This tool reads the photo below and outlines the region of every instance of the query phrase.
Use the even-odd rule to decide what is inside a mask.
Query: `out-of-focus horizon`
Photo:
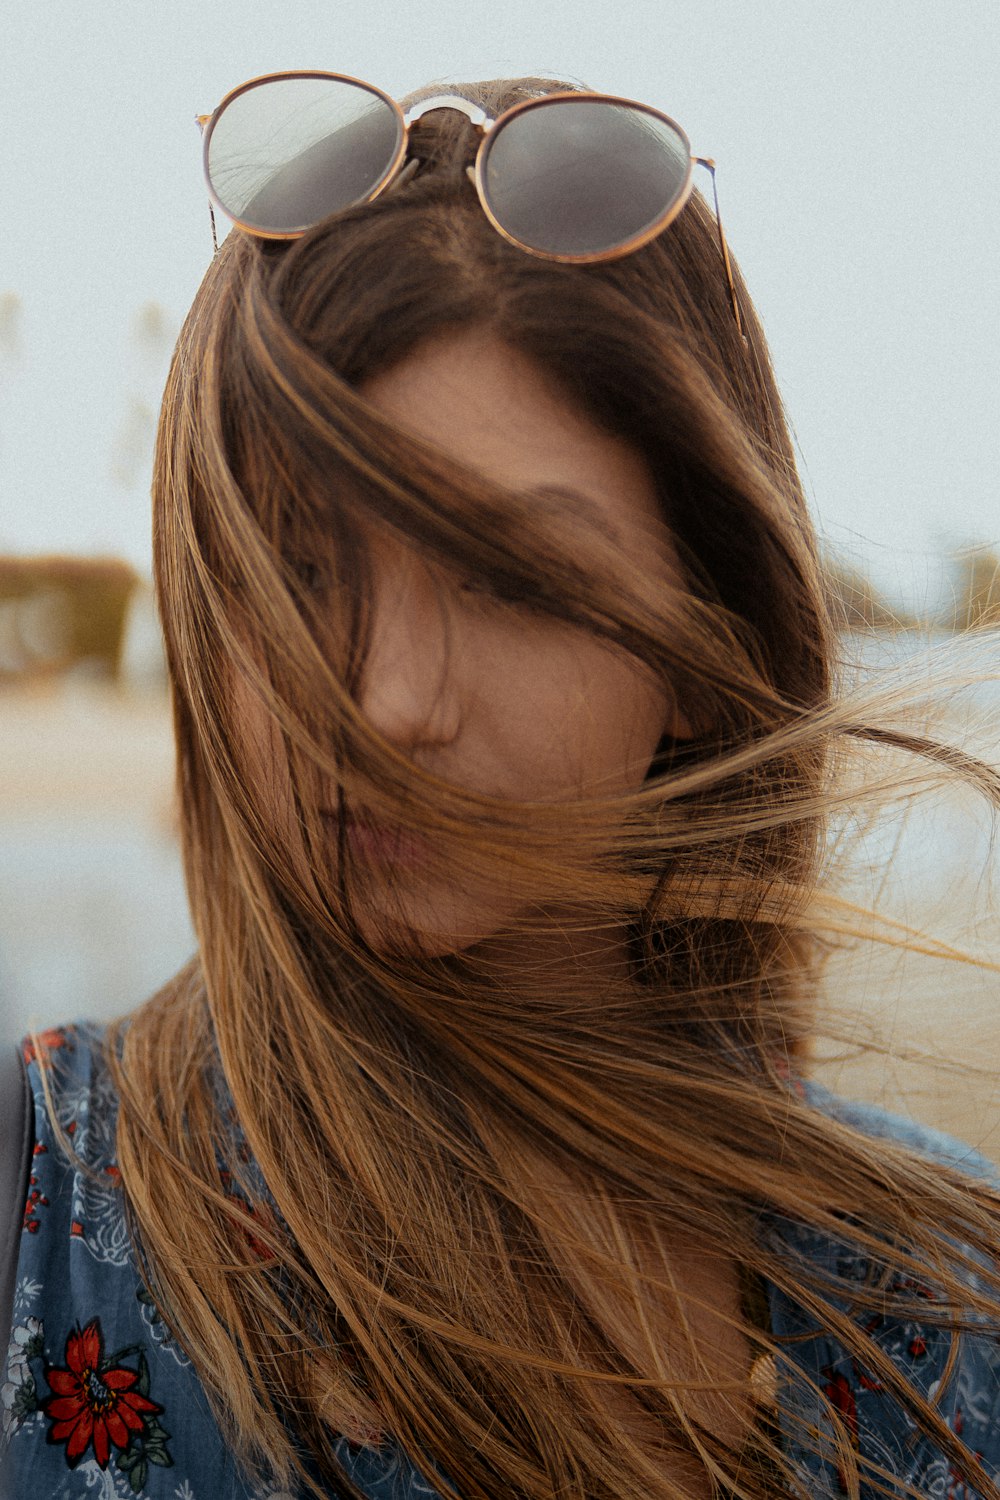
[[[117,687],[127,694],[166,687],[166,669],[151,582],[123,558],[62,555],[20,556],[0,553],[0,711],[5,690],[36,692],[55,689],[68,680]],[[919,637],[1000,628],[1000,552],[974,547],[955,551],[947,558],[948,587],[937,608],[918,615],[893,606],[863,569],[827,553],[825,559],[825,582],[835,621],[843,632],[879,636],[907,633]]]
[[[170,711],[150,587],[120,560],[86,563],[77,558],[0,562],[7,597],[0,603],[0,632],[9,670],[0,672],[0,889],[0,1049],[26,1032],[80,1017],[103,1019],[130,1010],[160,988],[192,956],[196,944],[182,873]],[[929,936],[925,957],[887,946],[841,941],[831,953],[818,997],[814,1075],[838,1092],[893,1108],[966,1139],[1000,1162],[1000,1050],[994,1020],[1000,989],[995,939],[1000,853],[984,802],[955,776],[950,784],[879,808],[875,818],[864,800],[848,814],[845,851],[832,841],[836,892]],[[848,679],[874,671],[895,692],[906,680],[926,699],[929,721],[914,726],[998,765],[1000,694],[996,629],[949,641],[940,630],[896,628],[898,620],[882,621],[847,579],[843,601],[858,604],[836,654]],[[993,571],[979,624],[1000,624]],[[985,966],[949,961],[935,942],[992,961]]]
[[[941,608],[951,587],[948,556],[957,547],[1000,543],[997,331],[1000,327],[1000,193],[993,191],[1000,20],[994,0],[888,0],[880,6],[778,0],[764,9],[729,0],[639,0],[611,11],[589,0],[545,6],[514,0],[475,17],[453,0],[406,7],[384,0],[349,9],[296,0],[277,8],[258,0],[127,8],[117,0],[83,9],[58,0],[39,8],[20,1],[4,15],[6,71],[0,101],[5,232],[0,260],[0,552],[114,554],[149,574],[148,491],[152,434],[170,348],[212,252],[194,117],[244,78],[283,67],[321,67],[369,78],[398,95],[425,81],[542,72],[646,100],[680,120],[697,150],[717,158],[723,220],[769,336],[815,514],[832,553],[868,575],[895,611],[921,616]]]

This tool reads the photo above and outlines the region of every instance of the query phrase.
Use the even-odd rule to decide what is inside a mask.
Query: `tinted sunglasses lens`
[[[403,132],[399,115],[384,98],[362,85],[344,80],[306,76],[266,80],[235,95],[216,117],[206,143],[206,170],[217,202],[230,217],[257,231],[279,235],[305,230],[328,215],[370,198],[386,177],[399,151]]]
[[[588,100],[563,99],[540,103],[517,113],[488,140],[482,171],[484,193],[494,218],[520,245],[551,255],[588,256],[612,250],[642,236],[684,199],[692,171],[689,143],[675,126],[639,106]]]

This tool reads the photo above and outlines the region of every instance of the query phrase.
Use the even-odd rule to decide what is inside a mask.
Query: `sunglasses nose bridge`
[[[462,96],[454,94],[440,94],[418,101],[404,116],[404,123],[408,130],[426,114],[439,109],[451,109],[463,113],[480,135],[485,133],[488,123],[492,123],[484,110]]]
[[[420,100],[403,115],[404,145],[403,159],[408,163],[394,177],[394,186],[409,173],[410,167],[419,166],[426,154],[424,142],[421,135],[421,121],[433,113],[443,110],[453,110],[462,115],[470,127],[476,144],[474,162],[478,163],[481,158],[483,145],[496,122],[484,109],[460,95],[440,94]],[[475,165],[471,162],[464,168],[473,185],[477,185]]]

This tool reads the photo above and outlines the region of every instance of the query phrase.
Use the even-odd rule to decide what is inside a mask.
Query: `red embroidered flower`
[[[220,1179],[227,1197],[240,1210],[240,1214],[233,1217],[246,1243],[256,1259],[265,1262],[274,1261],[275,1254],[268,1244],[254,1232],[244,1215],[267,1233],[274,1234],[278,1228],[276,1216],[267,1204],[251,1204],[233,1185],[232,1173],[223,1167],[220,1171]]]
[[[834,1410],[842,1417],[853,1446],[858,1447],[858,1416],[855,1395],[845,1375],[829,1366],[823,1366],[822,1373],[826,1378],[824,1391]]]
[[[78,1328],[68,1336],[65,1350],[66,1368],[49,1367],[46,1372],[47,1381],[54,1394],[42,1403],[42,1409],[53,1424],[47,1436],[50,1443],[66,1442],[66,1463],[74,1468],[92,1441],[96,1460],[102,1469],[107,1468],[111,1443],[120,1448],[128,1447],[132,1432],[141,1432],[144,1426],[143,1413],[159,1413],[164,1409],[134,1389],[139,1378],[138,1373],[123,1366],[113,1367],[103,1364],[103,1341],[99,1320],[94,1319],[82,1330]]]
[[[33,1234],[38,1232],[40,1222],[37,1216],[37,1211],[40,1206],[49,1206],[49,1199],[43,1195],[37,1184],[37,1177],[32,1173],[29,1178],[29,1190],[26,1200],[22,1225],[23,1229]]]
[[[23,1057],[26,1066],[37,1060],[44,1065],[48,1060],[48,1054],[51,1050],[68,1046],[67,1028],[51,1028],[38,1033],[37,1037],[41,1050],[36,1049],[33,1039],[29,1038],[23,1044]]]

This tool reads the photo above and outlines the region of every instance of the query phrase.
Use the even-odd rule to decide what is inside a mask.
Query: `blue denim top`
[[[82,1023],[44,1034],[55,1113],[96,1180],[68,1160],[55,1139],[37,1059],[26,1049],[36,1110],[36,1142],[17,1268],[13,1326],[2,1389],[3,1453],[0,1494],[9,1500],[298,1500],[278,1487],[251,1483],[222,1439],[192,1364],[170,1336],[143,1287],[123,1214],[122,1195],[103,1185],[115,1183],[116,1094],[101,1057],[101,1028]],[[884,1389],[774,1285],[765,1288],[772,1334],[789,1343],[780,1357],[808,1374],[841,1414],[857,1450],[929,1496],[958,1500],[974,1494]],[[1000,1346],[993,1336],[959,1337],[956,1364],[941,1393],[939,1387],[953,1340],[948,1329],[885,1316],[873,1336],[922,1393],[939,1397],[944,1416],[993,1476],[1000,1476]],[[844,1102],[813,1083],[799,1084],[812,1106],[874,1136],[893,1140],[997,1183],[997,1170],[975,1150],[939,1133],[870,1107]],[[842,1494],[834,1461],[799,1446],[800,1421],[820,1431],[829,1426],[822,1403],[796,1382],[778,1380],[777,1422],[785,1451],[811,1496]],[[342,1436],[335,1452],[369,1500],[418,1500],[438,1492],[392,1444],[354,1445]],[[800,1226],[783,1224],[780,1233],[788,1252],[848,1283],[866,1272],[859,1256]]]

